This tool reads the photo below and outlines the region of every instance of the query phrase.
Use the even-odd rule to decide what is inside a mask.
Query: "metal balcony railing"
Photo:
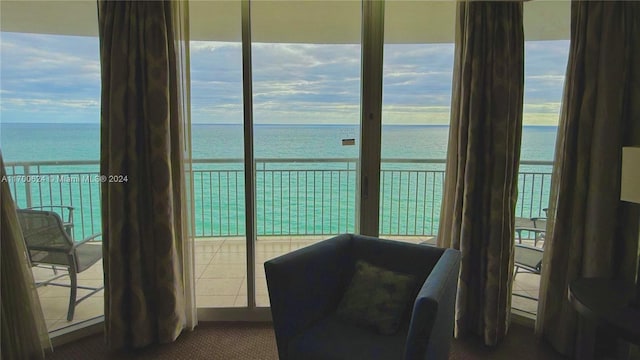
[[[256,159],[257,236],[284,235],[328,235],[354,231],[356,210],[357,159]],[[101,231],[99,162],[95,161],[43,161],[6,163],[7,179],[18,207],[28,207],[46,205],[68,205],[74,207],[74,235],[77,240]],[[444,180],[444,160],[383,159],[381,164],[380,233],[384,235],[413,236],[432,236],[437,235]],[[244,236],[245,216],[243,159],[198,159],[193,161],[194,207],[195,235],[200,237]],[[550,190],[551,162],[523,161],[520,168],[518,198],[515,216],[524,217],[543,216],[543,209],[547,207]]]

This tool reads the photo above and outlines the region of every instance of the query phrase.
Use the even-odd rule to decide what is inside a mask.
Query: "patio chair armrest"
[[[525,231],[529,232],[534,234],[534,239],[537,239],[542,236],[540,235],[545,233],[546,229],[542,228],[520,226],[515,228],[514,230],[517,235],[517,239],[519,244],[521,244],[523,239],[522,232]],[[528,238],[523,238],[526,239],[530,239]]]
[[[533,221],[534,225],[534,227],[538,228],[538,224],[537,222],[541,221],[545,221],[546,223],[547,218],[545,217],[532,217],[531,220]]]
[[[70,211],[76,210],[74,209],[76,208],[72,206],[60,205],[43,205],[41,206],[34,206],[26,208],[26,209],[30,210],[39,209],[60,208],[69,210]]]
[[[66,221],[63,218],[63,225],[66,226],[73,226],[73,212],[76,208],[72,206],[62,205],[42,205],[40,206],[34,206],[26,208],[26,209],[31,210],[42,210],[65,209],[68,211],[68,215]],[[60,215],[61,217],[65,214],[61,213]]]
[[[537,233],[546,232],[546,229],[544,228],[526,227],[516,227],[515,230],[515,232],[527,231]]]
[[[94,234],[86,238],[81,241],[77,242],[75,242],[73,247],[75,248],[79,246],[88,242],[93,242],[94,240],[103,235],[100,233],[96,233],[98,234]]]

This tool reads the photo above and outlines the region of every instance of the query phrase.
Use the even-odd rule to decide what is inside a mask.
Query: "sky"
[[[85,37],[1,32],[0,37],[0,121],[26,123],[58,122],[77,123],[99,123],[100,83],[99,43],[97,37]],[[253,59],[254,123],[261,124],[358,124],[360,111],[360,45],[255,43],[252,47]],[[449,121],[454,44],[387,44],[384,49],[383,98],[383,124],[446,125]],[[192,123],[242,124],[241,43],[191,41]],[[525,46],[525,82],[524,125],[556,125],[560,108],[569,41],[528,41]]]

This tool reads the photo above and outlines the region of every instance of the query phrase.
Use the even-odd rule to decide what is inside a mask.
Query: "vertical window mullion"
[[[244,117],[244,157],[246,224],[247,298],[248,309],[252,309],[256,307],[255,291],[255,245],[256,239],[255,178],[254,153],[253,142],[254,138],[253,133],[253,99],[252,80],[251,23],[250,10],[251,4],[249,0],[243,0],[241,6],[242,40],[243,101]]]
[[[371,236],[379,236],[379,228],[380,180],[382,87],[384,34],[384,15],[385,1],[362,0],[362,33],[361,114],[361,127],[360,170],[358,186],[359,190],[359,206],[357,210],[359,223],[355,225],[358,233]]]

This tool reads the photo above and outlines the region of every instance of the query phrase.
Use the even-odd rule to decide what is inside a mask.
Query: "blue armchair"
[[[386,360],[403,359],[408,360],[447,359],[453,334],[455,301],[460,262],[459,251],[349,234],[344,234],[295,251],[264,263],[278,350],[280,360],[330,360],[347,359]],[[391,335],[383,335],[371,328],[348,322],[336,315],[336,310],[355,272],[355,263],[359,260],[400,273],[413,275],[418,282],[398,332]]]

